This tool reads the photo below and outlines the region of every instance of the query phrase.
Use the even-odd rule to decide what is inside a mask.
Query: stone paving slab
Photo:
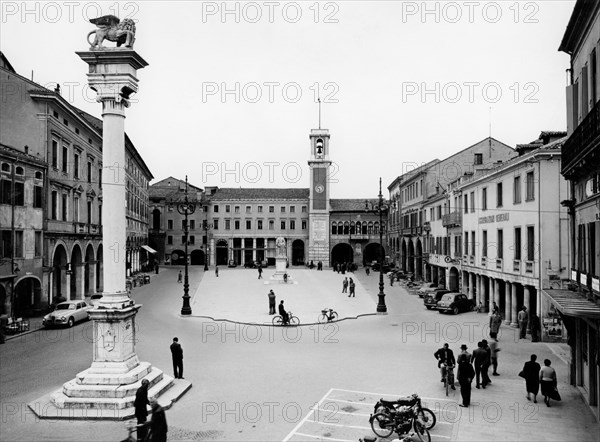
[[[365,314],[376,314],[376,302],[353,273],[339,274],[332,271],[320,271],[301,268],[290,268],[289,273],[297,284],[264,284],[275,271],[274,267],[263,270],[263,279],[258,279],[258,271],[250,269],[220,269],[218,278],[213,272],[206,272],[197,290],[193,295],[192,306],[193,316],[209,317],[215,320],[228,320],[234,322],[271,325],[273,316],[269,315],[268,292],[272,289],[276,295],[276,304],[283,300],[287,311],[292,311],[300,320],[303,325],[317,322],[323,308],[332,308],[338,313],[339,319],[355,318]],[[356,283],[356,296],[351,298],[346,294],[341,294],[343,277],[353,278]]]

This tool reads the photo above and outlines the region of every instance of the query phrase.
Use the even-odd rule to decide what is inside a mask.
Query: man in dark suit
[[[138,427],[137,431],[137,435],[138,441],[142,441],[145,439],[147,430],[145,426],[138,426],[146,423],[148,414],[147,409],[147,405],[150,403],[148,399],[148,392],[149,382],[147,379],[143,379],[140,386],[136,392],[136,397],[134,402],[135,414],[137,421]]]
[[[480,381],[482,369],[488,358],[488,352],[483,348],[483,344],[481,341],[477,343],[478,348],[474,350],[471,359],[471,363],[474,365],[476,382],[476,388],[479,389],[481,384],[484,389],[487,384],[486,380],[484,376],[482,385]]]
[[[183,379],[183,351],[181,346],[178,342],[178,338],[174,336],[173,341],[170,347],[171,352],[172,356],[174,375],[175,379]]]
[[[279,314],[282,318],[283,324],[285,325],[289,324],[289,316],[284,307],[284,302],[282,299],[278,307]]]
[[[163,407],[159,405],[158,401],[153,401],[152,404],[151,431],[152,437],[152,441],[161,442],[166,442],[168,429],[165,412]]]
[[[455,366],[456,362],[453,352],[449,347],[448,343],[445,343],[443,347],[439,349],[434,353],[434,357],[438,360],[438,365],[440,368],[441,378],[441,382],[444,382],[445,372],[445,365],[451,367]],[[456,389],[452,378],[450,383],[452,390]]]

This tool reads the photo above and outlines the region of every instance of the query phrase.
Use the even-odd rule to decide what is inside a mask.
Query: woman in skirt
[[[544,359],[544,367],[541,368],[539,375],[541,387],[541,392],[544,397],[544,400],[547,406],[550,407],[550,399],[561,400],[556,389],[557,381],[555,369],[550,366],[552,362],[548,359]]]

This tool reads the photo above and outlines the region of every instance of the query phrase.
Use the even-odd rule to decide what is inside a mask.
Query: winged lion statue
[[[115,42],[119,48],[122,44],[127,48],[133,48],[135,37],[136,27],[133,19],[125,19],[122,21],[117,17],[113,15],[107,15],[89,20],[91,23],[96,25],[98,28],[88,33],[87,39],[91,49],[101,49],[105,47],[102,44],[104,40]],[[96,34],[93,42],[89,40],[92,34]]]

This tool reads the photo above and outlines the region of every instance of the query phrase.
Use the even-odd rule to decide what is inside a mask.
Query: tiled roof
[[[365,201],[369,201],[369,202],[377,205],[378,199],[330,199],[331,211],[356,211],[365,212]]]
[[[220,188],[209,198],[212,200],[271,200],[298,199],[309,200],[309,188]]]
[[[171,176],[149,186],[149,198],[171,199],[174,198],[177,194],[182,193],[185,186],[185,181]],[[188,195],[194,195],[203,190],[189,183],[188,184]]]

